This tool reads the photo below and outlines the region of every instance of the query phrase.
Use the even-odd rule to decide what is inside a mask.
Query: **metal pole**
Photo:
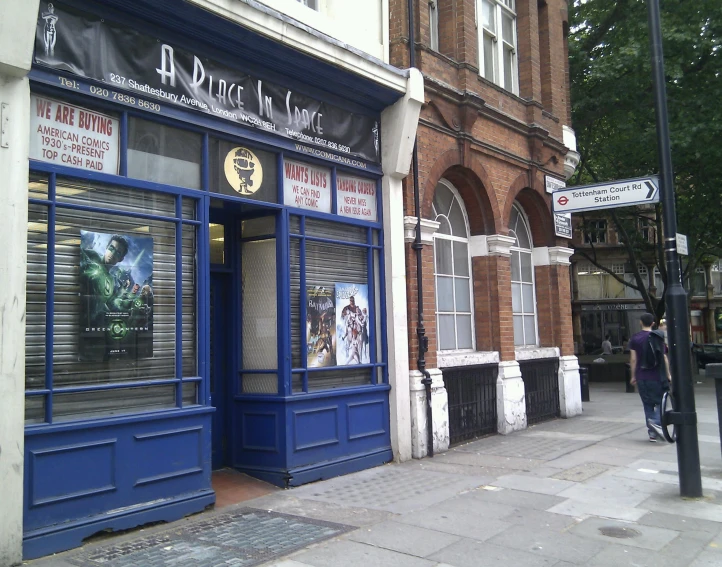
[[[427,429],[427,456],[434,457],[433,437],[432,386],[432,378],[426,367],[425,354],[428,350],[428,338],[425,333],[423,309],[423,276],[421,230],[421,220],[420,195],[418,179],[418,159],[417,144],[415,140],[412,156],[413,183],[415,212],[417,219],[415,238],[412,248],[415,252],[417,268],[417,303],[418,323],[417,327],[418,349],[417,368],[423,375],[421,382],[425,386]],[[415,67],[415,28],[413,0],[407,0],[409,35],[409,68]]]
[[[688,312],[686,293],[682,285],[680,264],[676,246],[676,235],[677,231],[675,201],[666,97],[659,0],[647,0],[653,72],[658,151],[660,166],[660,178],[663,209],[664,245],[667,275],[666,309],[668,316],[668,327],[671,371],[676,402],[678,432],[677,437],[677,448],[680,494],[684,497],[702,497],[702,492],[696,409],[690,369],[691,361]]]

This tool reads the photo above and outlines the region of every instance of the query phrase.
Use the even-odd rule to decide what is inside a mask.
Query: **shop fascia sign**
[[[660,200],[659,182],[656,176],[638,178],[585,186],[578,186],[555,191],[552,198],[553,213],[571,213],[656,203]]]
[[[241,125],[251,127],[314,147],[316,157],[324,157],[324,152],[368,160],[377,164],[380,160],[380,136],[378,119],[372,116],[349,111],[282,86],[263,80],[142,33],[92,14],[81,12],[55,3],[41,2],[36,34],[34,62],[39,65],[105,83],[109,87],[101,95],[110,100],[158,112],[158,105],[148,102],[158,100],[188,109],[202,112]],[[77,81],[67,80],[60,83],[67,88],[78,89]],[[121,90],[128,94],[121,94],[108,89]],[[86,42],[88,37],[94,38],[92,43]]]

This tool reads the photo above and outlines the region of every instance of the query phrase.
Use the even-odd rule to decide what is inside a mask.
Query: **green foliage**
[[[658,172],[658,166],[650,48],[647,17],[647,3],[641,0],[575,0],[570,8],[570,68],[573,121],[582,162],[570,185],[636,177]],[[722,106],[719,101],[722,91],[722,0],[661,0],[666,82],[677,205],[678,231],[689,236],[690,255],[687,273],[705,256],[722,256]],[[632,247],[628,247],[631,262]]]

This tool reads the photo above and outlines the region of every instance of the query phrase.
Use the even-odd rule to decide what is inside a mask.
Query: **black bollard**
[[[722,439],[722,364],[716,363],[714,364],[707,364],[705,368],[705,376],[715,379],[716,396],[719,427],[721,439]]]
[[[589,368],[586,366],[580,366],[579,370],[581,391],[581,398],[582,402],[590,402],[589,389]]]

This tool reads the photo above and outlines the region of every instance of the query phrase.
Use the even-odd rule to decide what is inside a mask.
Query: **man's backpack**
[[[657,369],[661,367],[664,361],[665,348],[664,337],[662,333],[658,331],[651,331],[648,336],[643,348],[640,363],[640,367],[643,369]]]

